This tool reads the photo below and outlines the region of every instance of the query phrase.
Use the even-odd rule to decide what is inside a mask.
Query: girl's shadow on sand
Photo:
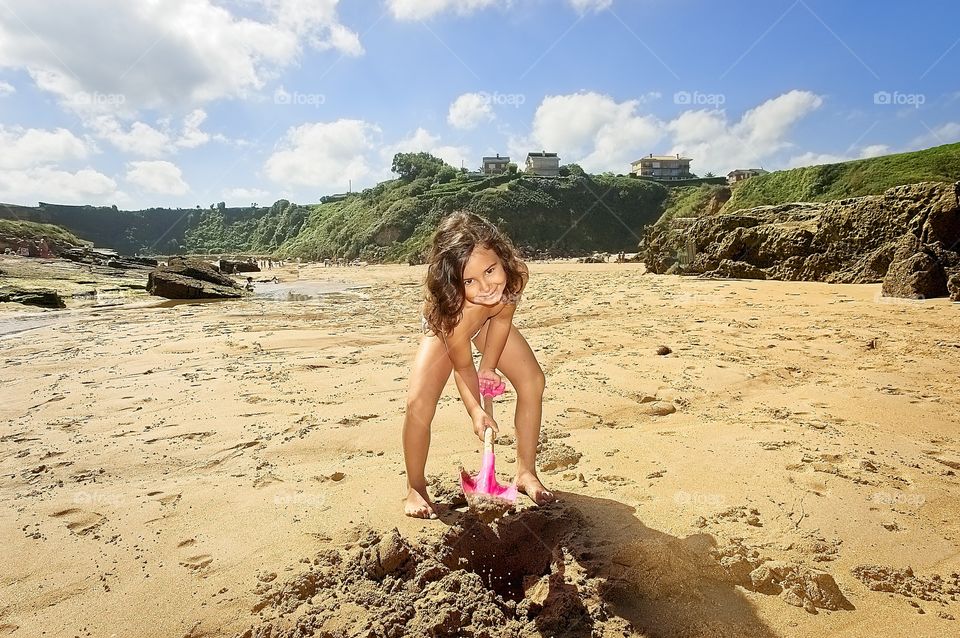
[[[716,539],[702,533],[680,538],[649,528],[636,518],[634,508],[610,499],[558,492],[559,502],[509,515],[489,526],[467,512],[444,508],[441,519],[450,526],[438,547],[444,564],[457,564],[481,575],[497,592],[522,604],[543,606],[537,622],[544,635],[590,636],[597,623],[619,618],[629,622],[635,630],[651,636],[776,636],[757,616],[751,602],[737,585],[750,585],[742,564],[736,570],[720,566]]]

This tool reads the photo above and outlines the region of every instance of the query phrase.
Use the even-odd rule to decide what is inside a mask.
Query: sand
[[[0,337],[0,527],[5,549],[0,615],[0,636],[317,636],[418,635],[880,636],[908,627],[912,636],[958,635],[960,610],[960,304],[880,300],[880,286],[761,281],[724,281],[645,275],[639,264],[581,264],[531,263],[532,278],[516,320],[546,371],[541,476],[561,501],[539,509],[522,496],[517,510],[488,524],[471,515],[457,487],[457,468],[476,466],[480,447],[451,380],[438,408],[428,469],[442,514],[432,522],[403,517],[404,474],[399,440],[409,364],[419,341],[418,299],[423,267],[375,266],[360,268],[285,267],[282,280],[347,281],[360,287],[300,302],[264,299],[75,311],[57,323]],[[498,404],[498,471],[513,467],[513,394]]]

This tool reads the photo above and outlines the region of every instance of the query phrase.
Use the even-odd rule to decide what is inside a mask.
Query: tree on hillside
[[[586,175],[584,169],[579,165],[575,163],[571,163],[559,167],[559,175],[564,177],[575,176],[579,176],[581,177]]]
[[[408,180],[424,177],[431,177],[438,174],[447,165],[443,160],[425,152],[419,152],[417,153],[398,153],[394,156],[391,170],[399,175],[401,179]]]

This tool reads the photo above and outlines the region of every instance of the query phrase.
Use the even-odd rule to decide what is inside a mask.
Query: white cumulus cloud
[[[72,172],[49,166],[35,166],[27,168],[14,170],[0,170],[0,201],[7,203],[15,203],[33,205],[40,201],[67,204],[111,204],[116,202],[119,194],[116,190],[117,184],[113,179],[95,170],[87,168]]]
[[[792,146],[789,136],[794,126],[822,105],[823,99],[810,91],[793,90],[766,101],[747,111],[738,120],[731,120],[725,111],[701,109],[683,111],[670,120],[663,120],[643,111],[644,97],[619,102],[610,96],[594,92],[583,92],[545,97],[536,110],[529,135],[511,138],[510,153],[523,159],[527,152],[543,150],[559,153],[562,163],[579,163],[589,172],[612,171],[626,173],[631,162],[647,154],[680,154],[693,158],[692,170],[701,176],[708,171],[721,174],[734,168],[759,166],[774,159],[778,153]]]
[[[6,128],[0,125],[0,147],[3,151],[0,155],[0,169],[14,169],[66,161],[86,159],[91,153],[90,145],[65,128],[49,129],[26,128]]]
[[[180,168],[171,162],[162,160],[154,160],[150,161],[134,161],[129,163],[126,175],[127,181],[150,193],[169,195],[183,195],[189,191],[189,187],[183,178]]]
[[[635,156],[656,143],[663,136],[662,125],[653,117],[639,112],[640,100],[615,101],[612,97],[594,92],[581,92],[573,94],[545,97],[535,112],[531,133],[527,138],[510,140],[511,153],[523,159],[529,151],[559,152],[562,163],[580,163],[587,172],[611,170],[624,173]]]
[[[467,93],[459,96],[450,106],[447,120],[453,127],[466,130],[474,128],[481,124],[490,122],[495,118],[491,105],[489,97],[479,93]]]
[[[468,15],[477,11],[493,6],[509,8],[519,0],[386,0],[386,4],[395,19],[408,21],[423,20],[445,12],[451,12],[461,15]],[[614,0],[567,0],[567,4],[581,14],[593,11],[600,11],[611,7]],[[554,4],[556,0],[551,0],[550,5]]]
[[[0,81],[0,97],[12,94],[16,92],[16,90],[14,86],[6,82]]]
[[[399,20],[422,20],[443,12],[451,11],[464,15],[498,4],[496,0],[387,0],[387,4],[392,15]]]
[[[700,176],[708,172],[723,174],[735,168],[759,167],[775,158],[777,153],[792,146],[789,135],[795,124],[822,106],[822,97],[808,91],[792,90],[779,96],[766,101],[744,113],[739,120],[731,122],[724,110],[697,110],[684,112],[665,125],[673,138],[669,154],[677,153],[692,158],[691,169]]]
[[[232,13],[229,4],[207,0],[165,0],[161,2],[131,2],[127,0],[99,0],[95,2],[59,2],[55,8],[29,0],[8,0],[0,16],[0,67],[26,70],[39,88],[55,95],[64,106],[76,111],[128,116],[144,108],[192,107],[219,98],[238,96],[260,89],[276,71],[296,62],[305,44],[317,49],[332,48],[353,56],[363,52],[358,37],[336,19],[337,0],[249,0],[265,8],[265,19],[257,20]]]
[[[960,122],[948,122],[928,130],[928,133],[917,137],[910,141],[910,145],[911,149],[920,149],[952,143],[960,141]]]
[[[208,115],[201,109],[194,109],[184,117],[180,131],[173,130],[169,120],[165,118],[157,122],[157,127],[141,121],[135,121],[129,125],[112,115],[98,115],[87,118],[86,125],[97,139],[105,140],[120,150],[131,155],[148,158],[155,158],[173,153],[179,148],[195,148],[207,143],[212,137],[200,128]]]
[[[363,120],[349,119],[340,119],[332,122],[307,123],[288,130],[280,148],[267,159],[265,166],[267,176],[276,183],[288,186],[309,186],[323,190],[346,190],[349,180],[360,181],[372,173],[370,154],[380,133],[380,128]]]

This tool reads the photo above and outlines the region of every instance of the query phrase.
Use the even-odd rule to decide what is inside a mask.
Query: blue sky
[[[395,151],[431,151],[458,167],[476,168],[484,154],[507,154],[521,165],[528,150],[548,150],[591,171],[628,172],[629,162],[647,154],[684,153],[697,174],[760,166],[771,170],[911,150],[960,141],[960,31],[960,8],[953,2],[925,2],[921,12],[908,3],[805,0],[726,4],[689,0],[165,0],[151,3],[120,0],[4,0],[0,8],[0,202],[31,204],[41,201],[118,205],[124,207],[269,204],[280,197],[307,204],[325,194],[363,188],[390,177],[390,161]]]

